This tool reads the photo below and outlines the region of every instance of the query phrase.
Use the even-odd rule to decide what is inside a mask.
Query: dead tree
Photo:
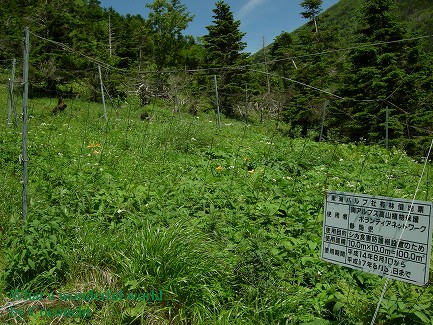
[[[197,116],[198,114],[198,102],[197,104],[196,100],[192,100],[190,104],[189,111],[188,109],[189,114],[191,114],[193,116]]]
[[[140,117],[142,121],[146,121],[150,122],[152,118],[151,117],[148,112],[144,111],[146,112],[143,112],[140,116]]]
[[[59,97],[57,106],[53,108],[52,113],[55,114],[57,113],[65,110],[67,106],[64,101],[62,97]]]

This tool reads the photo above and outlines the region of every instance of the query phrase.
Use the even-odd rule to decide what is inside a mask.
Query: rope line
[[[409,217],[411,214],[414,203],[415,200],[420,187],[421,182],[424,176],[424,174],[431,152],[433,145],[433,139],[432,139],[425,161],[421,174],[421,175],[414,193],[407,217],[402,231],[400,235],[396,245],[396,249],[394,254],[394,258],[396,258],[399,245],[405,229],[409,220]],[[378,313],[389,283],[390,279],[391,278],[387,277],[380,297],[376,307],[376,309],[372,319],[370,325],[374,325],[374,323],[377,317]],[[391,268],[389,268],[386,275],[389,275]]]
[[[404,42],[422,39],[431,38],[433,37],[433,35],[427,35],[423,36],[384,42],[370,43],[338,49],[296,56],[290,56],[290,58],[285,58],[266,61],[238,66],[220,67],[215,67],[191,69],[175,69],[163,71],[151,70],[139,71],[142,73],[161,73],[165,74],[169,73],[190,72],[198,72],[215,71],[233,69],[244,69],[252,66],[263,65],[268,65],[273,63],[303,58],[305,57],[320,56],[327,54],[338,52],[350,51],[355,49],[373,46],[379,46],[388,44]],[[54,41],[30,32],[30,34],[42,40],[52,43],[61,48],[69,52],[74,53],[87,59],[91,62],[95,63],[110,69],[125,72],[131,72],[131,70],[113,67],[113,66],[100,60],[91,57],[75,50],[68,45],[60,42]]]

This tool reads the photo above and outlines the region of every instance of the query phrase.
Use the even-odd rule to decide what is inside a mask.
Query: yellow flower
[[[254,169],[252,170],[248,170],[249,175],[250,174],[254,173]]]
[[[224,168],[222,166],[218,166],[217,168],[216,166],[216,170],[220,171]]]
[[[100,151],[94,150],[93,149],[93,154],[100,154]]]
[[[94,142],[90,143],[89,144],[87,147],[88,148],[97,148],[97,147],[99,148],[101,146],[100,143],[92,143]]]

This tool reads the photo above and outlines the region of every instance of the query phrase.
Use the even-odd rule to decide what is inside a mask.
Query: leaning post
[[[386,107],[386,150],[390,149],[389,148],[389,110],[387,105]]]
[[[319,140],[320,143],[323,139],[324,129],[325,118],[326,114],[326,108],[328,104],[328,101],[326,100],[323,107],[322,115],[321,130]]]
[[[249,102],[248,93],[248,85],[246,82],[245,87],[245,122],[247,126],[248,124],[248,106]]]
[[[104,87],[102,79],[102,75],[100,65],[98,65],[98,71],[100,80],[100,84],[102,100],[104,116],[104,120],[107,121],[107,116],[105,100],[104,91]]]

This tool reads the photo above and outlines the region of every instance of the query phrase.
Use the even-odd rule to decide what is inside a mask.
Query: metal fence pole
[[[217,111],[218,121],[218,128],[219,130],[221,126],[220,109],[219,104],[218,93],[217,78],[215,74],[214,77],[215,90],[216,98]]]
[[[324,125],[326,113],[326,108],[328,104],[328,101],[325,101],[323,108],[322,116],[321,131],[320,133],[319,142],[321,142],[323,138],[324,129]]]
[[[248,85],[246,82],[245,87],[245,121],[248,126],[248,105],[249,101],[248,94]]]
[[[12,67],[11,78],[9,79],[8,90],[9,92],[8,97],[9,95],[8,104],[8,113],[7,126],[11,126],[11,119],[13,114],[14,121],[14,125],[17,127],[18,126],[16,110],[13,96],[15,77],[15,73],[16,59],[14,58],[12,62]]]
[[[28,124],[28,88],[29,86],[28,81],[29,59],[29,29],[27,26],[24,31],[24,44],[23,77],[23,101],[22,105],[23,115],[22,143],[22,153],[21,157],[22,169],[22,181],[23,185],[22,192],[22,211],[23,219],[25,222],[27,218],[28,204],[28,196],[27,189],[28,179],[27,164],[28,160],[27,151]]]
[[[175,103],[175,110],[178,114],[179,118],[181,117],[180,105],[179,104],[177,93],[177,86],[174,87]]]
[[[100,65],[98,65],[98,71],[100,80],[100,84],[102,100],[104,116],[105,121],[107,121],[107,115],[105,101],[104,92],[104,88],[102,79],[102,75]]]

